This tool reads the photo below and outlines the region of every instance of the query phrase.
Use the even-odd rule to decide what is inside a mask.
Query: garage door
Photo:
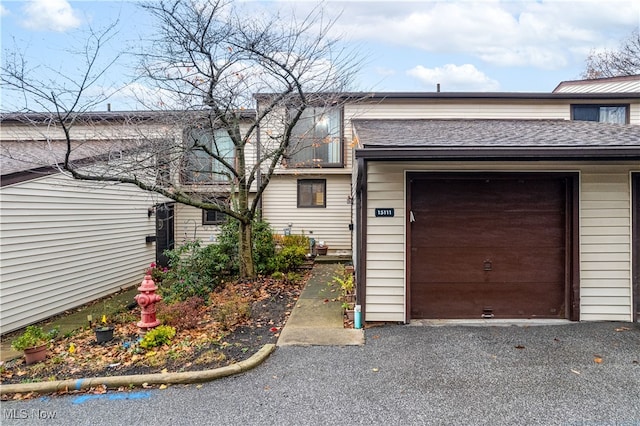
[[[567,203],[568,179],[544,175],[466,175],[445,177],[429,174],[410,176],[409,207],[411,211],[409,298],[411,318],[566,318],[568,223]]]

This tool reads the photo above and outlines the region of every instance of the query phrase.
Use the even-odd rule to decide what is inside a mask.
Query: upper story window
[[[628,105],[572,105],[572,119],[579,121],[591,121],[613,123],[624,124],[628,123]]]
[[[186,131],[186,152],[184,165],[182,173],[183,183],[221,183],[228,182],[229,171],[221,162],[209,153],[210,152],[223,159],[230,164],[234,166],[235,158],[235,152],[234,145],[226,130],[222,129],[212,130],[195,128]],[[210,151],[208,153],[204,147]]]
[[[288,166],[296,168],[325,167],[343,167],[342,156],[342,128],[341,124],[342,116],[340,108],[307,107],[304,111],[292,131],[290,148],[288,158]]]

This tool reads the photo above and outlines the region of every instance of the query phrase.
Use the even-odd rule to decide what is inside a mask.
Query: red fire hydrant
[[[147,330],[155,327],[159,325],[160,321],[156,319],[156,311],[155,304],[163,299],[155,292],[158,288],[155,284],[150,274],[146,274],[141,284],[138,288],[139,293],[134,298],[141,308],[141,320],[137,324],[138,327]]]

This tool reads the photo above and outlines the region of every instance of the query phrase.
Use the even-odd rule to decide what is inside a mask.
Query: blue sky
[[[339,16],[335,29],[345,43],[358,49],[365,56],[365,64],[354,89],[366,91],[434,91],[439,82],[442,91],[550,92],[560,81],[579,79],[590,51],[615,47],[640,25],[640,1],[634,0],[551,0],[501,1],[497,0],[423,1],[354,1],[325,1],[327,13]],[[2,61],[10,51],[25,52],[30,67],[47,77],[46,68],[52,68],[72,80],[78,72],[78,64],[70,60],[69,49],[80,45],[90,27],[100,29],[118,20],[118,33],[104,51],[106,60],[123,51],[133,51],[141,47],[140,38],[153,31],[153,23],[134,2],[45,0],[29,1],[12,1],[0,0]],[[292,9],[303,14],[316,4],[309,1],[243,1],[248,14],[257,13],[262,7]],[[107,77],[113,88],[130,83],[132,71],[125,56]],[[20,99],[3,89],[1,110],[7,111],[20,104]],[[128,102],[117,95],[112,100],[115,109],[126,109]]]

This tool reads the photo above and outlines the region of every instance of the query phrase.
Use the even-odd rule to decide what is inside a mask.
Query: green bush
[[[274,265],[275,270],[282,272],[287,272],[295,269],[301,266],[306,257],[307,249],[303,247],[293,245],[283,247],[281,251],[275,256]]]
[[[278,236],[278,242],[282,247],[273,260],[273,270],[281,272],[288,272],[296,269],[300,267],[304,261],[309,250],[309,239],[303,235],[288,235],[284,236]]]
[[[262,221],[258,221],[253,224],[252,234],[253,244],[253,255],[255,267],[258,274],[271,274],[274,270],[274,265],[273,261],[275,254],[275,241],[271,227],[267,222]]]
[[[223,272],[229,275],[236,275],[239,271],[239,221],[230,219],[222,225],[215,245],[210,246],[212,250],[211,254],[221,266],[218,272]],[[270,225],[264,221],[253,221],[252,229],[253,259],[257,274],[268,274],[273,272],[273,257],[275,253],[275,243]]]
[[[214,254],[218,248],[209,246],[202,248],[199,241],[190,241],[172,250],[165,251],[169,261],[170,268],[164,275],[160,289],[160,293],[167,304],[177,301],[183,301],[191,297],[196,296],[206,300],[208,295],[221,281],[220,266],[220,257]]]
[[[171,340],[176,334],[176,330],[174,327],[163,325],[161,325],[147,332],[144,337],[140,343],[140,347],[147,349],[164,345],[169,344]]]

